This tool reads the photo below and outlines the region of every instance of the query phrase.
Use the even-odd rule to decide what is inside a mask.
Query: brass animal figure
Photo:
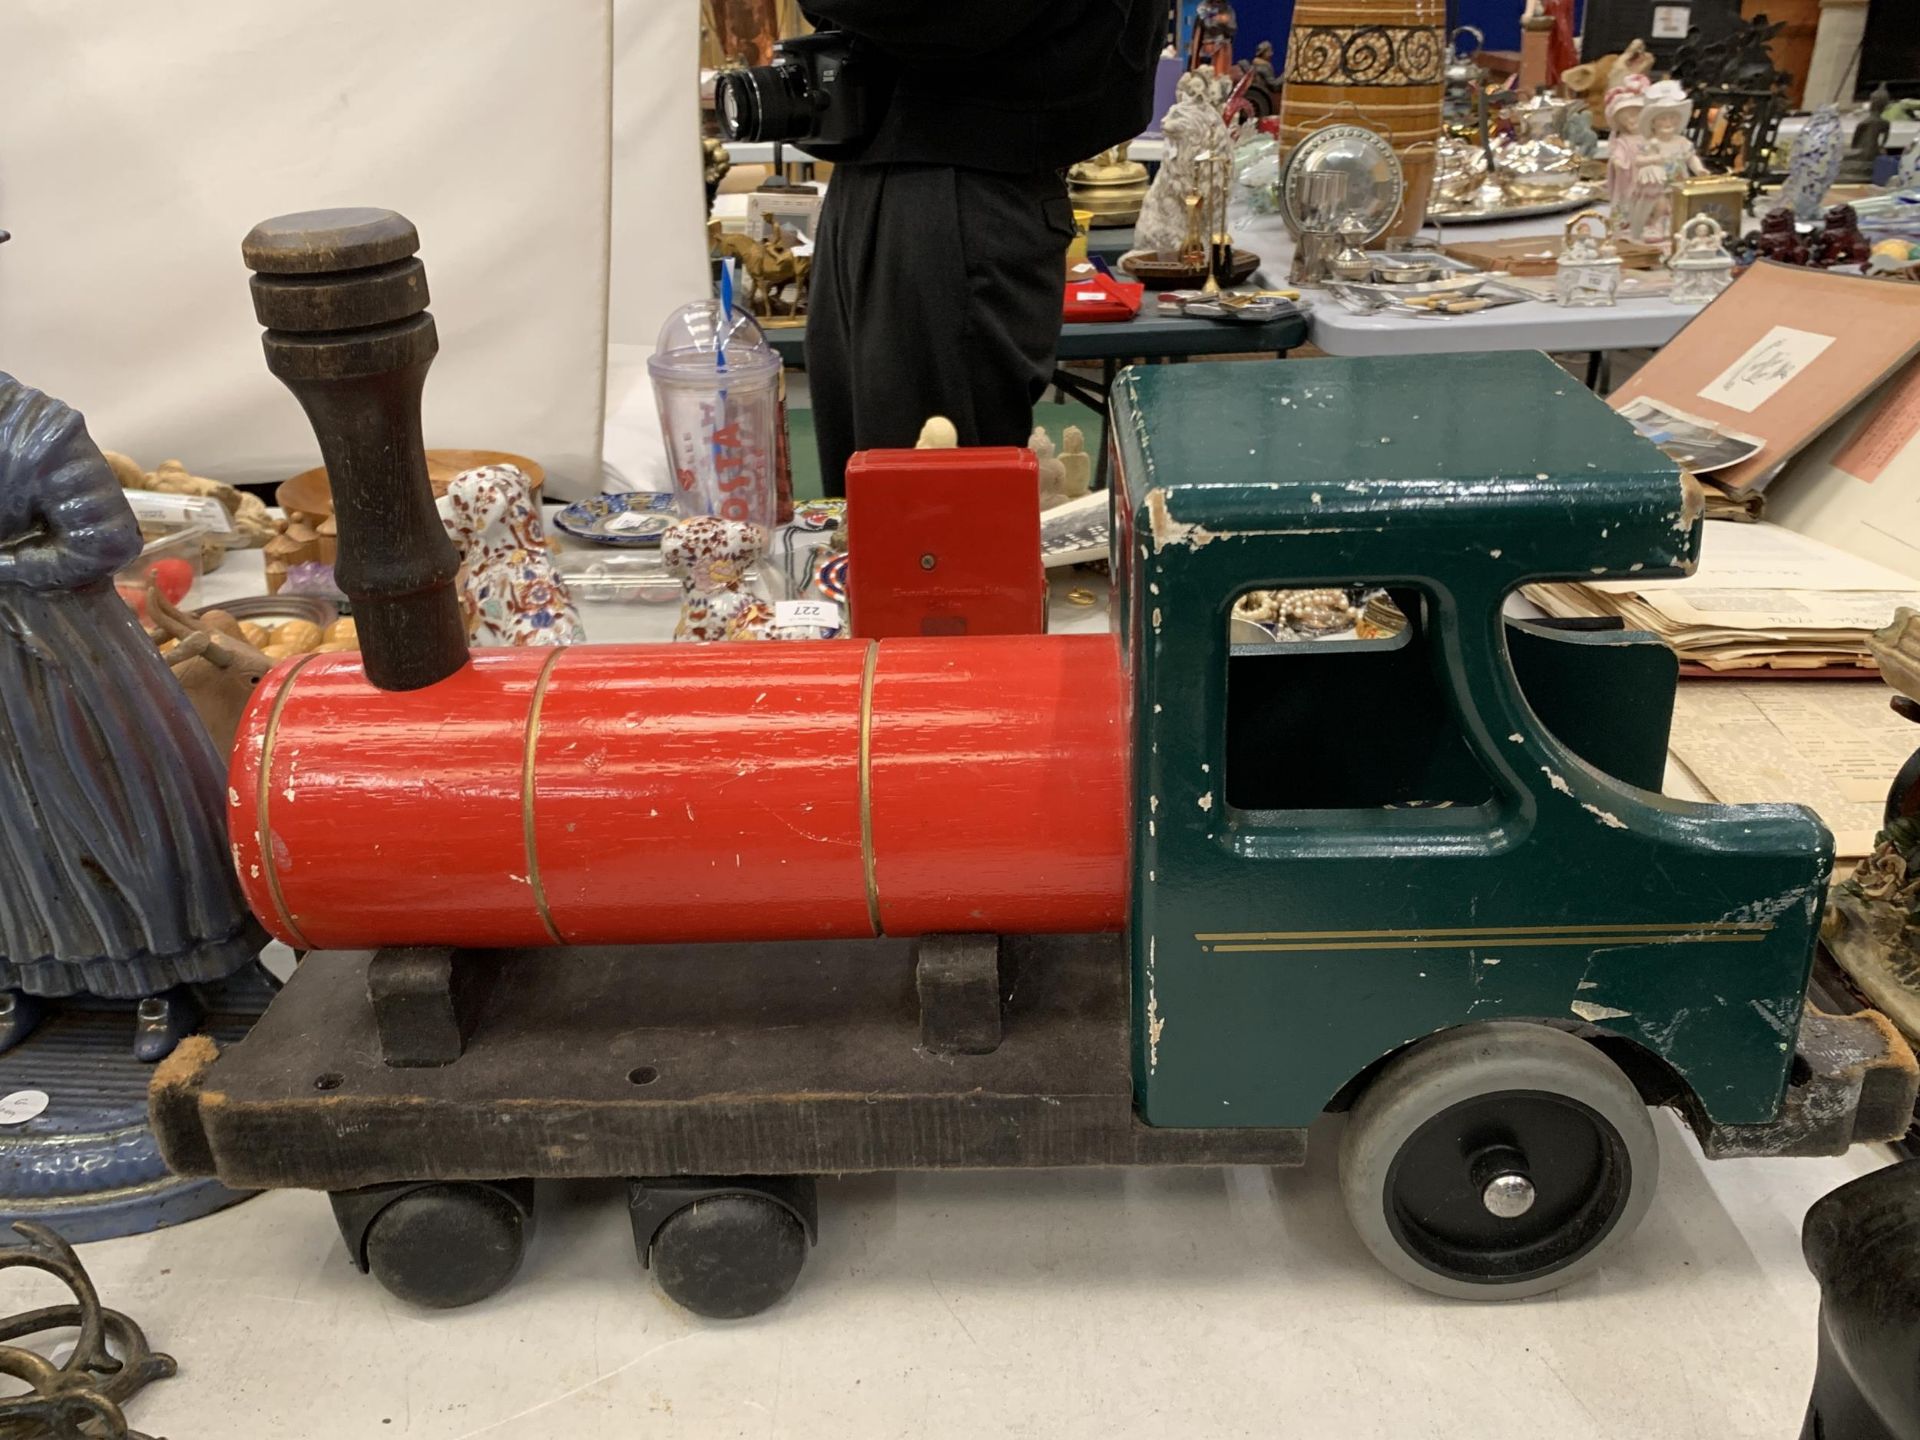
[[[764,242],[741,234],[722,232],[719,237],[719,250],[722,255],[739,261],[742,270],[752,283],[748,303],[751,313],[763,318],[797,318],[804,307],[811,267],[810,257],[796,256],[776,226],[773,236]],[[783,301],[782,297],[790,285],[792,293]]]

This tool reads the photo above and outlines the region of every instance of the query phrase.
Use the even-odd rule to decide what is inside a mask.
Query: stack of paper
[[[1920,736],[1920,730],[1890,709],[1891,692],[1882,684],[1847,681],[1735,681],[1699,680],[1679,686],[1670,741],[1669,793],[1683,796],[1695,789],[1722,803],[1794,802],[1811,806],[1835,835],[1837,853],[1842,860],[1866,855],[1881,824],[1887,791]]]
[[[1793,456],[1920,351],[1920,288],[1803,267],[1762,263],[1753,265],[1608,398],[1611,406],[1624,412],[1643,399],[1743,433],[1761,442],[1757,453],[1713,471],[1713,479],[1733,491],[1763,488]]]
[[[1546,584],[1527,587],[1526,596],[1554,617],[1620,616],[1628,628],[1652,632],[1673,645],[1682,660],[1717,670],[1873,665],[1865,645],[1867,634],[1891,621],[1900,605],[1920,606],[1920,580],[1839,550],[1820,541],[1764,522],[1752,524],[1708,523],[1697,574],[1683,579],[1640,579]]]
[[[1041,543],[1044,567],[1049,569],[1108,558],[1109,545],[1111,493],[1107,490],[1099,490],[1044,511],[1041,515]]]

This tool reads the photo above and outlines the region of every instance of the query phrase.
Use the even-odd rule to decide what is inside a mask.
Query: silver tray
[[[1282,165],[1279,184],[1279,209],[1290,231],[1297,238],[1303,231],[1306,176],[1321,171],[1337,171],[1348,175],[1348,194],[1341,211],[1358,215],[1367,228],[1367,243],[1384,233],[1399,210],[1405,187],[1403,170],[1388,140],[1377,132],[1360,125],[1336,123],[1311,132],[1296,144]]]
[[[1399,282],[1377,281],[1371,283],[1403,289],[1410,285],[1438,283],[1451,277],[1480,274],[1479,267],[1436,250],[1382,250],[1371,253],[1376,269],[1403,265],[1426,265],[1440,272],[1434,281],[1422,282]]]
[[[1426,219],[1428,224],[1436,225],[1480,223],[1552,215],[1582,208],[1605,196],[1606,186],[1581,182],[1557,200],[1509,204],[1493,207],[1476,207],[1452,210],[1429,207]]]
[[[1424,310],[1404,303],[1409,299],[1439,294],[1454,294],[1467,298],[1485,298],[1497,307],[1538,299],[1522,288],[1489,276],[1462,277],[1418,284],[1371,284],[1351,282],[1331,282],[1326,288],[1329,295],[1346,311],[1363,315],[1384,313],[1432,319],[1452,318],[1443,313]]]

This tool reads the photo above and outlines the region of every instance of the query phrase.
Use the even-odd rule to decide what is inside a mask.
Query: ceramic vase
[[[1817,108],[1795,141],[1791,151],[1787,177],[1779,194],[1779,203],[1790,208],[1798,220],[1810,222],[1819,218],[1824,197],[1837,178],[1845,151],[1842,121],[1836,106],[1829,104]]]
[[[1300,0],[1293,12],[1279,116],[1281,149],[1289,150],[1308,133],[1330,123],[1358,123],[1387,135],[1400,161],[1406,180],[1402,206],[1384,234],[1391,240],[1412,235],[1424,220],[1433,181],[1441,129],[1446,53],[1446,0]]]

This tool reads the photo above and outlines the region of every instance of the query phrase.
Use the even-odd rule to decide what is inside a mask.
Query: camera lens
[[[752,141],[760,138],[753,90],[748,81],[748,72],[721,73],[716,82],[716,105],[723,137],[729,141]]]
[[[759,142],[800,140],[811,136],[815,119],[806,67],[802,64],[787,61],[723,73],[716,82],[716,101],[723,137],[730,141]]]

